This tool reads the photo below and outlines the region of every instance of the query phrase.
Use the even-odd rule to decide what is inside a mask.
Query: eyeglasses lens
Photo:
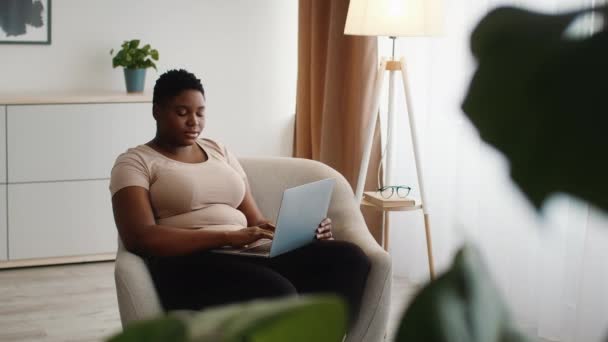
[[[383,198],[389,198],[393,195],[394,191],[395,190],[391,187],[386,187],[381,190],[381,194]]]
[[[410,191],[410,189],[405,187],[398,187],[397,190],[397,195],[402,198],[403,198],[407,197]]]

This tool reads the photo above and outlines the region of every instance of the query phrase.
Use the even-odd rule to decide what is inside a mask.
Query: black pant
[[[260,298],[268,298],[311,293],[332,293],[340,295],[348,303],[351,323],[358,314],[364,288],[370,268],[370,261],[361,249],[352,243],[340,241],[317,241],[306,246],[273,258],[248,257],[204,252],[178,257],[154,257],[146,259],[162,304],[166,311],[179,309],[198,310],[212,306],[244,301]]]

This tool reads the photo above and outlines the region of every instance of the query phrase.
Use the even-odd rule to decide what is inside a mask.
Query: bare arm
[[[245,196],[243,200],[237,209],[241,211],[247,217],[248,226],[258,226],[267,229],[274,230],[274,226],[270,222],[269,220],[265,218],[261,211],[259,209],[251,192],[250,187],[246,180],[246,191]]]
[[[149,191],[141,187],[131,186],[119,190],[112,198],[114,216],[117,227],[122,240],[128,250],[141,255],[171,256],[187,254],[203,250],[221,247],[226,245],[239,246],[247,244],[262,238],[272,238],[272,233],[257,227],[244,228],[238,231],[208,231],[200,229],[187,229],[156,224],[149,197]]]

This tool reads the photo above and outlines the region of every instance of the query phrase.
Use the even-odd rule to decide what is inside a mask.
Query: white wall
[[[7,94],[17,93],[105,91],[121,91],[125,88],[122,70],[111,68],[110,49],[119,47],[123,40],[138,38],[158,49],[161,54],[157,72],[150,68],[146,81],[146,89],[153,89],[155,79],[164,71],[175,68],[185,68],[201,78],[207,94],[208,108],[208,124],[204,135],[215,138],[225,143],[241,156],[262,155],[291,155],[292,146],[297,64],[297,1],[273,0],[184,0],[168,1],[132,0],[128,1],[57,0],[52,3],[52,45],[0,45],[0,93]]]

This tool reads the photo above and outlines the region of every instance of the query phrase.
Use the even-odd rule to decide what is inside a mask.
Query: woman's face
[[[194,144],[196,140],[204,128],[205,122],[205,99],[202,93],[197,90],[184,90],[176,96],[172,98],[163,105],[155,105],[155,116],[157,123],[158,135],[164,140],[177,146],[188,146]]]

